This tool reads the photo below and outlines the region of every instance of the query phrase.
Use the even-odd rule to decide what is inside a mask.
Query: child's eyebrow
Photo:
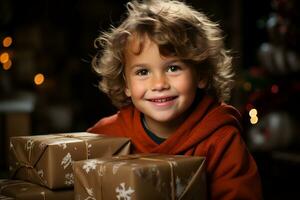
[[[183,61],[178,58],[171,58],[167,60],[160,65],[163,66],[167,66],[174,63],[183,63]],[[149,64],[147,63],[137,63],[135,64],[128,66],[130,69],[138,68],[149,67]]]
[[[146,67],[149,65],[146,63],[139,63],[131,65],[129,67],[130,69],[139,68]]]

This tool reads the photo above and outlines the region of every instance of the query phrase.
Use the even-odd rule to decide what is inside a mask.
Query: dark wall
[[[92,71],[90,64],[92,57],[95,53],[93,42],[100,32],[106,30],[112,25],[117,26],[124,15],[126,1],[102,1],[96,0],[78,1],[16,1],[2,0],[1,5],[1,39],[8,35],[12,36],[14,40],[13,45],[7,49],[12,52],[13,65],[9,71],[1,71],[1,76],[6,76],[6,83],[0,87],[8,96],[12,96],[21,90],[31,91],[36,99],[35,108],[33,115],[32,131],[37,133],[42,132],[71,131],[83,131],[102,117],[113,113],[117,110],[112,107],[108,98],[97,90],[97,78]],[[231,13],[239,13],[238,9],[233,12],[230,4],[214,1],[190,1],[186,2],[201,10],[214,20],[219,22],[226,35],[226,41],[229,47],[233,41],[230,36],[236,26],[229,21],[233,18]],[[38,73],[44,73],[46,80],[41,86],[33,85],[33,76]],[[70,120],[65,120],[65,124],[61,123],[62,120],[56,120],[63,115]],[[240,43],[236,39],[235,44]]]

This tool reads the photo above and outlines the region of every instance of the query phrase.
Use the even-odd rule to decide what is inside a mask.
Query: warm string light
[[[10,56],[10,54],[9,53],[4,51],[0,55],[0,63],[2,63],[2,66],[3,70],[9,70],[12,66],[12,62]],[[11,46],[13,41],[12,37],[9,36],[5,37],[2,41],[2,43],[3,47],[7,48]]]
[[[8,52],[4,52],[0,54],[0,63],[2,63],[2,67],[4,70],[8,70],[10,69],[12,65],[12,60],[11,62],[10,56]],[[34,76],[34,84],[39,85],[43,84],[45,80],[45,76],[41,73],[39,73]],[[7,48],[11,46],[13,41],[12,37],[8,36],[2,40],[2,43],[3,47]]]
[[[13,42],[12,37],[8,36],[4,38],[2,42],[3,47],[7,47],[11,46],[12,42]]]
[[[250,118],[250,123],[253,124],[257,124],[258,120],[258,117],[256,116],[254,116]]]
[[[249,111],[249,116],[252,117],[257,115],[257,110],[254,108]]]
[[[253,124],[257,124],[258,123],[258,119],[257,114],[258,114],[257,109],[253,108],[249,111],[250,121],[250,123]]]
[[[8,60],[8,62],[2,64],[3,69],[5,70],[9,70],[10,69],[12,65],[12,61],[10,60]]]
[[[0,62],[3,64],[9,61],[10,59],[10,57],[8,53],[7,52],[3,52],[0,56]]]
[[[44,83],[45,79],[44,75],[41,73],[37,73],[39,74],[36,74],[34,78],[34,82],[36,85],[40,85]]]

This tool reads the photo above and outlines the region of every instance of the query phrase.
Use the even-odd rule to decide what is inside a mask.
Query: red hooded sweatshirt
[[[239,121],[241,116],[236,109],[228,105],[219,103],[215,101],[209,96],[205,96],[189,116],[173,134],[162,143],[158,144],[153,141],[145,131],[141,122],[141,113],[133,106],[128,106],[122,109],[115,115],[102,119],[92,127],[88,129],[88,132],[103,134],[114,136],[123,136],[131,138],[134,148],[134,153],[151,153],[178,154],[202,156],[206,157],[207,165],[206,167],[209,199],[220,199],[225,200],[230,199],[257,200],[262,199],[261,185],[256,163],[248,151],[246,146],[240,134],[241,128]]]

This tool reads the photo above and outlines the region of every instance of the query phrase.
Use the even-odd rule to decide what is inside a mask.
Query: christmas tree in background
[[[300,49],[299,42],[300,38],[299,23],[300,18],[298,1],[290,0],[272,0],[272,11],[264,22],[264,27],[267,33],[267,41],[263,41],[257,49],[257,66],[251,66],[248,71],[244,74],[243,79],[238,86],[244,91],[246,100],[245,104],[241,110],[243,116],[247,134],[247,141],[251,150],[256,151],[288,150],[295,149],[296,145],[300,143],[300,127],[297,123],[299,119],[300,85],[299,77],[300,71]]]

